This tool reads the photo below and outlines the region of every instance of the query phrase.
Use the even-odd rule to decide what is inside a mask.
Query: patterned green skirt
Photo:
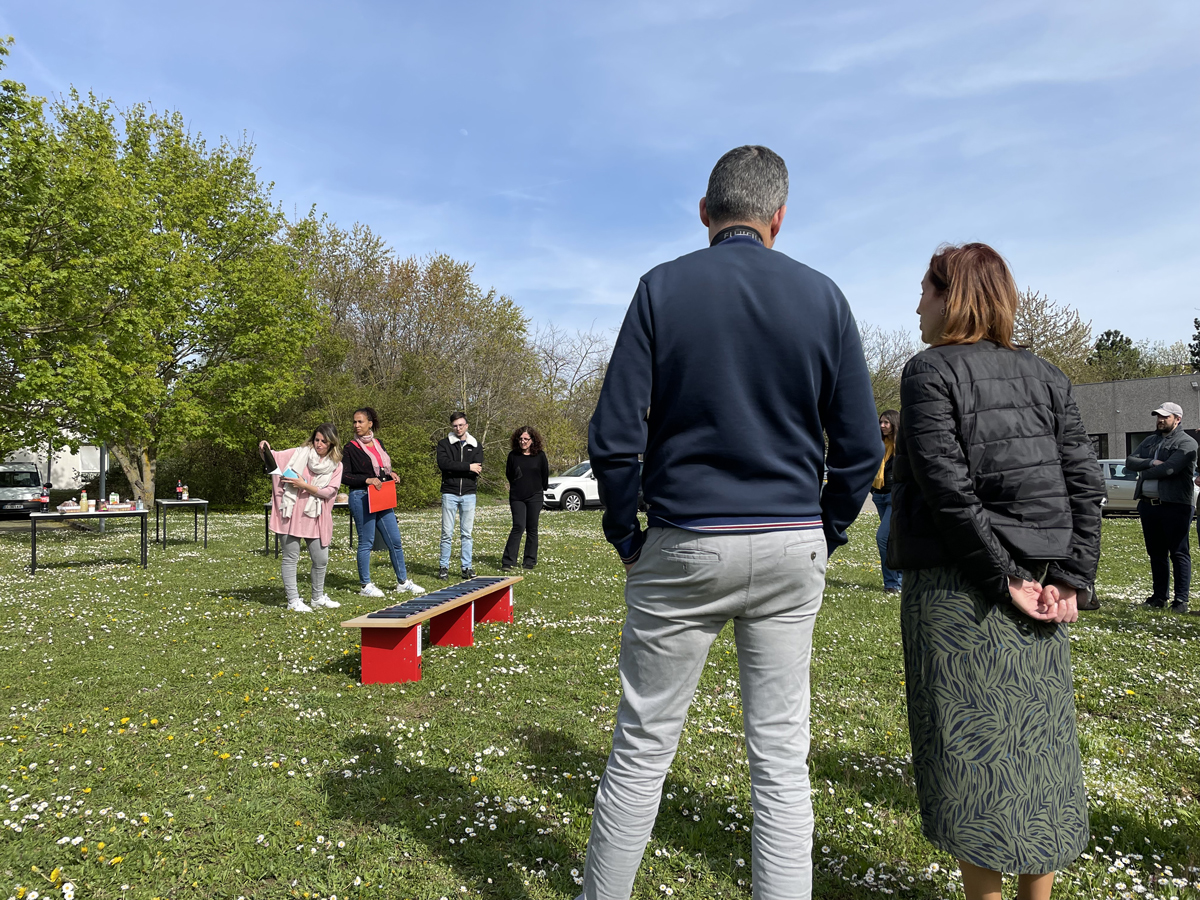
[[[902,623],[909,722],[915,778],[924,832],[932,844],[958,858],[994,871],[1038,874],[1057,870],[1073,861],[1087,845],[1089,826],[1077,733],[1067,627],[1034,622],[1008,604],[988,602],[955,568],[905,571],[902,592]]]

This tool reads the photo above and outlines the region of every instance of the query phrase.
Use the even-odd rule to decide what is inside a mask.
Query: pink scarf
[[[391,474],[390,457],[379,442],[378,439],[374,439],[370,445],[364,445],[360,440],[356,439],[351,442],[365,452],[372,463],[375,477],[380,477],[381,474]]]

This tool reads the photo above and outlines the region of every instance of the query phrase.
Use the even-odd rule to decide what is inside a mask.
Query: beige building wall
[[[1073,385],[1073,391],[1087,432],[1099,445],[1098,435],[1106,436],[1107,449],[1097,448],[1103,458],[1124,458],[1128,453],[1128,444],[1132,436],[1152,432],[1156,425],[1152,410],[1165,401],[1177,402],[1183,409],[1183,427],[1192,433],[1200,427],[1200,373]]]

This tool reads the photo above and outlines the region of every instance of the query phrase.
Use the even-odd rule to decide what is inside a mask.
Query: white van
[[[42,482],[36,464],[29,462],[9,462],[0,464],[0,516],[6,517],[17,516],[24,516],[33,511],[44,511],[45,505],[42,501]]]

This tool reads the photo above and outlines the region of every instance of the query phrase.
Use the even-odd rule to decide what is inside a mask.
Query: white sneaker
[[[411,578],[396,585],[395,592],[406,592],[415,595],[419,595],[425,593],[426,589],[414,583]]]
[[[368,583],[362,587],[359,593],[360,596],[375,598],[379,598],[384,596],[384,592],[372,583]]]
[[[311,601],[311,606],[316,607],[334,609],[339,608],[341,604],[333,600],[326,594],[323,595]]]
[[[304,612],[312,612],[312,608],[301,600],[297,598],[288,602],[287,608],[289,611]]]

